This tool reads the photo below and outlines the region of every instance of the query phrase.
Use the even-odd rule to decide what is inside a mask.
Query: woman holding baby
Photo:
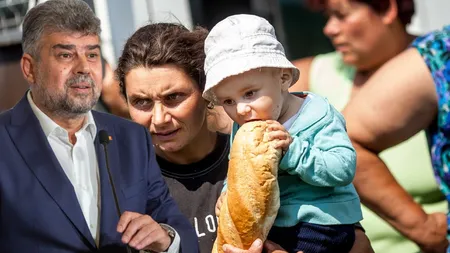
[[[177,202],[181,210],[191,221],[197,232],[201,252],[211,252],[218,226],[215,214],[215,204],[222,190],[228,167],[228,156],[230,147],[229,136],[212,130],[208,122],[215,110],[208,100],[201,98],[205,88],[204,60],[205,62],[204,43],[208,31],[196,27],[192,32],[178,24],[157,23],[145,26],[136,31],[128,40],[119,61],[117,72],[121,87],[128,104],[132,120],[149,128],[155,148],[158,162],[171,194]],[[355,228],[356,243],[351,252],[371,252],[370,244],[362,230]],[[257,239],[249,252],[261,252],[263,247],[261,241]],[[270,252],[281,249],[267,240],[264,244],[265,249]],[[242,252],[230,246],[226,252]]]

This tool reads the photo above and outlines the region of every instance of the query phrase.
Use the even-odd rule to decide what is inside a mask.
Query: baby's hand
[[[279,148],[280,148],[284,151],[288,151],[287,150],[292,141],[292,138],[285,128],[278,122],[273,120],[269,120],[265,121],[269,124],[268,128],[271,132],[270,131],[269,136],[270,140],[274,142],[274,147],[278,149]]]
[[[226,191],[222,192],[219,198],[216,203],[215,210],[216,216],[219,217],[221,207],[226,196]]]

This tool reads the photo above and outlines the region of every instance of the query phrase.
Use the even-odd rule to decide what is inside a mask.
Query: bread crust
[[[277,178],[278,167],[281,156],[281,150],[273,148],[269,140],[269,135],[268,124],[263,121],[255,121],[247,123],[240,127],[236,134],[231,148],[229,165],[227,179],[227,193],[220,211],[217,236],[212,253],[221,253],[223,244],[229,244],[242,249],[248,249],[254,241],[258,238],[265,240],[271,227],[276,217],[279,207],[279,190]]]

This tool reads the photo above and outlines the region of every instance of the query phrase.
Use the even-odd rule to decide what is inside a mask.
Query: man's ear
[[[389,0],[389,6],[387,10],[381,15],[382,17],[382,22],[387,25],[394,23],[394,22],[398,17],[398,8],[397,1],[395,0]]]
[[[21,69],[25,79],[31,84],[34,84],[36,79],[35,73],[34,73],[36,65],[36,62],[30,54],[24,53],[21,59],[20,66],[21,64]]]
[[[292,69],[286,68],[282,68],[280,72],[281,86],[283,91],[288,91],[288,90],[291,85],[293,80],[293,76]]]

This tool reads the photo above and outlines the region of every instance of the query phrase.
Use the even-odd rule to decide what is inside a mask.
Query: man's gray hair
[[[36,6],[29,10],[24,19],[22,37],[22,44],[23,52],[29,54],[37,59],[39,58],[40,40],[44,33],[63,32],[68,32],[79,33],[83,35],[95,35],[99,36],[101,32],[100,21],[95,15],[87,3],[86,3],[81,0],[49,0]]]

